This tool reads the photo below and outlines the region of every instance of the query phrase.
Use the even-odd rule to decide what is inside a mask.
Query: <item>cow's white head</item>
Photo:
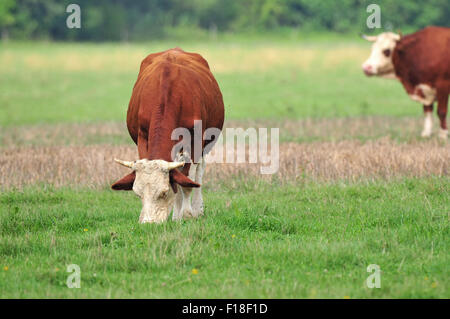
[[[367,36],[363,35],[363,38],[371,42],[374,42],[372,46],[372,50],[369,58],[363,63],[362,68],[364,72],[367,76],[372,76],[395,77],[395,73],[394,66],[392,60],[392,54],[398,41],[401,39],[401,35],[390,32],[384,32],[377,36]]]
[[[158,223],[166,221],[171,211],[175,196],[172,188],[170,184],[170,180],[169,171],[183,166],[184,162],[169,162],[162,160],[151,160],[143,159],[132,162],[124,161],[115,159],[115,161],[122,165],[130,168],[134,171],[136,176],[132,188],[136,195],[140,197],[143,205],[139,220],[140,223]]]

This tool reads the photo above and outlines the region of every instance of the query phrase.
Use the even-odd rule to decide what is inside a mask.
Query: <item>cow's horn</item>
[[[132,168],[133,166],[133,162],[128,161],[124,161],[117,159],[115,159],[113,160],[120,164],[127,167]]]
[[[371,42],[375,42],[377,40],[377,36],[368,36],[364,34],[361,34],[361,37],[366,40]]]
[[[185,163],[183,162],[168,162],[167,164],[168,170],[171,170],[184,166]]]
[[[403,36],[402,31],[401,30],[397,30],[397,34],[398,34],[400,40]]]

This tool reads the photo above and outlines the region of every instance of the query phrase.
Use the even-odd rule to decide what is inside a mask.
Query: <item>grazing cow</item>
[[[184,128],[194,132],[194,121],[202,120],[202,138],[205,129],[212,128],[222,129],[224,120],[224,107],[222,95],[218,85],[209,68],[208,62],[198,54],[186,52],[178,48],[148,55],[142,62],[137,80],[134,86],[127,113],[127,125],[130,136],[137,145],[140,160],[131,162],[115,160],[121,164],[130,168],[134,171],[113,184],[112,190],[133,190],[142,200],[143,206],[139,220],[142,223],[162,222],[167,220],[173,205],[174,207],[173,220],[179,220],[183,217],[197,217],[203,213],[203,203],[200,185],[205,167],[203,156],[205,146],[209,144],[209,150],[219,136],[211,140],[201,141],[201,157],[196,159],[189,155],[188,162],[180,161],[173,161],[172,149],[180,140],[172,140],[172,132],[177,128]],[[196,154],[194,140],[189,154]],[[190,196],[193,187],[191,207]],[[182,170],[177,170],[183,166]]]
[[[370,57],[362,66],[364,73],[368,76],[377,76],[400,79],[408,95],[414,100],[423,104],[425,116],[424,128],[422,132],[422,137],[429,137],[432,132],[432,116],[433,104],[436,100],[438,104],[437,114],[440,120],[440,137],[446,139],[448,135],[446,119],[450,89],[450,28],[430,26],[412,34],[404,36],[390,32],[383,33],[377,36],[363,36],[366,40],[374,42]]]

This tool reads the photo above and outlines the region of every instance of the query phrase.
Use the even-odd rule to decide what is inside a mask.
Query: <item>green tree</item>
[[[15,0],[2,0],[0,3],[0,22],[1,36],[2,40],[6,40],[7,39],[9,35],[8,28],[10,26],[14,23],[15,19],[15,18],[12,11],[15,6]]]
[[[366,9],[374,0],[204,0],[77,0],[82,12],[82,29],[67,29],[65,22],[67,15],[64,8],[74,0],[0,0],[0,31],[5,38],[9,33],[12,38],[40,39],[45,38],[61,40],[88,41],[111,41],[144,40],[167,37],[181,30],[190,36],[189,29],[239,32],[251,30],[261,33],[279,28],[297,28],[307,32],[315,31],[342,32],[371,32],[378,33],[383,31],[400,29],[406,33],[414,31],[429,25],[450,26],[450,0],[410,0],[406,1],[390,0],[380,0],[376,2],[381,8],[381,20],[383,28],[376,30],[368,30],[366,24],[367,14]]]

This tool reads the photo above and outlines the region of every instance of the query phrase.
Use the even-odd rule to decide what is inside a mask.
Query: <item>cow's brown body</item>
[[[441,123],[441,129],[447,129],[446,120],[448,98],[450,91],[450,29],[441,27],[428,27],[415,33],[402,37],[397,43],[393,52],[392,61],[394,65],[396,75],[403,85],[409,95],[419,94],[419,96],[423,94],[417,87],[421,84],[426,84],[436,91],[436,99],[438,103],[438,113]],[[429,105],[423,105],[426,112],[432,110],[432,103]]]
[[[222,129],[224,118],[224,107],[222,95],[218,85],[209,69],[208,63],[198,54],[185,52],[178,48],[149,55],[142,61],[138,77],[132,92],[127,115],[127,125],[130,135],[137,146],[140,159],[172,161],[171,154],[173,146],[178,142],[171,139],[172,131],[177,128],[186,128],[190,130],[193,138],[194,120],[202,120],[202,137],[204,130],[212,127]],[[175,191],[174,183],[184,186],[196,186],[195,183],[190,185],[186,176],[189,170],[189,163],[183,169],[183,174],[176,170],[171,171],[171,183]],[[126,176],[114,184],[112,189],[131,190],[135,177],[133,173]],[[202,141],[202,149],[209,142]],[[191,155],[195,153],[193,142]]]

